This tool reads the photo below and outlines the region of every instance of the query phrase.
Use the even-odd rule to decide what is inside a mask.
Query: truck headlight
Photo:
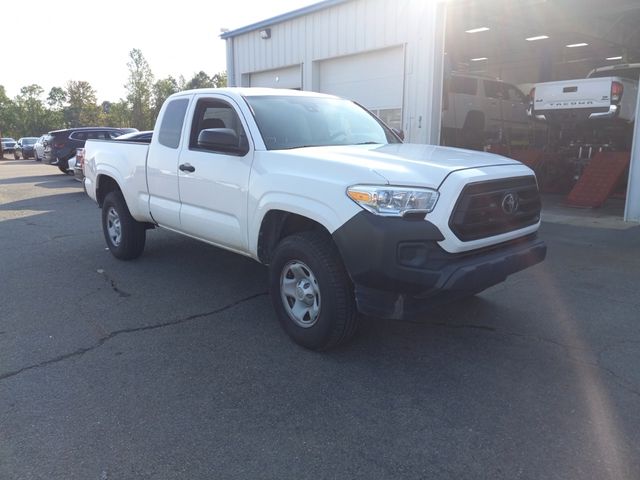
[[[435,205],[439,195],[437,191],[426,188],[418,188],[387,186],[355,185],[347,188],[347,196],[365,209],[375,214],[383,216],[391,216],[400,217],[410,213],[428,213],[432,211]]]

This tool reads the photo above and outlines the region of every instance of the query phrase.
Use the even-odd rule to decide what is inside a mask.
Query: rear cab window
[[[488,80],[484,80],[485,96],[489,98],[498,99],[507,99],[507,92],[504,84],[498,81]]]
[[[158,142],[165,146],[173,149],[177,149],[180,143],[180,139],[184,122],[185,116],[189,102],[189,98],[178,98],[169,102],[165,109],[158,134]]]
[[[460,94],[477,95],[477,90],[478,81],[476,78],[459,76],[452,76],[450,80],[450,93]]]

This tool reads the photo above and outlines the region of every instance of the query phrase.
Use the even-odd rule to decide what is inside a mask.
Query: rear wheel
[[[146,229],[144,224],[135,220],[131,215],[124,199],[120,191],[114,191],[107,194],[102,207],[102,223],[103,231],[108,248],[115,257],[124,260],[129,260],[134,259],[140,256],[144,249],[146,238]]]
[[[276,248],[270,265],[269,278],[270,295],[277,315],[283,328],[294,341],[306,348],[319,351],[330,349],[348,341],[356,332],[358,319],[354,296],[353,287],[343,265],[338,251],[328,235],[318,234],[318,232],[303,232],[284,238]]]

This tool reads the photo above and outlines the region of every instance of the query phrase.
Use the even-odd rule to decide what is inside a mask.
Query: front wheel
[[[115,257],[124,260],[129,260],[134,259],[140,256],[144,249],[146,238],[146,229],[143,223],[136,221],[131,215],[121,192],[117,191],[113,191],[108,194],[105,199],[102,206],[102,223],[103,231],[108,248]]]
[[[19,160],[20,159],[20,155],[19,152],[15,151],[14,152],[14,158],[15,160]]]
[[[295,342],[306,348],[319,351],[330,349],[348,341],[356,333],[358,318],[352,284],[346,272],[337,249],[329,236],[312,232],[303,232],[284,238],[276,248],[269,270],[269,286],[271,299],[280,322],[287,333]]]

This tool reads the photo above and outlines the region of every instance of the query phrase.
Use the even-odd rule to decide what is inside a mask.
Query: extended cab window
[[[528,104],[528,99],[517,87],[509,85],[506,86],[509,100],[516,102],[519,102],[524,104]]]
[[[200,99],[197,103],[191,130],[189,148],[193,150],[202,150],[228,154],[245,155],[249,150],[247,137],[238,115],[234,108],[225,101],[217,99]],[[203,145],[198,142],[201,132],[210,129],[220,129],[220,133],[224,135],[230,140],[235,138],[233,145],[228,145],[225,143]]]
[[[489,80],[484,80],[485,95],[489,98],[500,99],[506,99],[507,95],[505,90],[505,86],[501,82]]]
[[[478,82],[476,78],[465,77],[459,76],[452,76],[450,80],[450,93],[461,94],[476,95],[477,91],[477,84]]]
[[[179,145],[186,112],[189,100],[185,98],[181,98],[169,102],[165,109],[159,131],[158,136],[159,143],[170,148],[177,149]]]

